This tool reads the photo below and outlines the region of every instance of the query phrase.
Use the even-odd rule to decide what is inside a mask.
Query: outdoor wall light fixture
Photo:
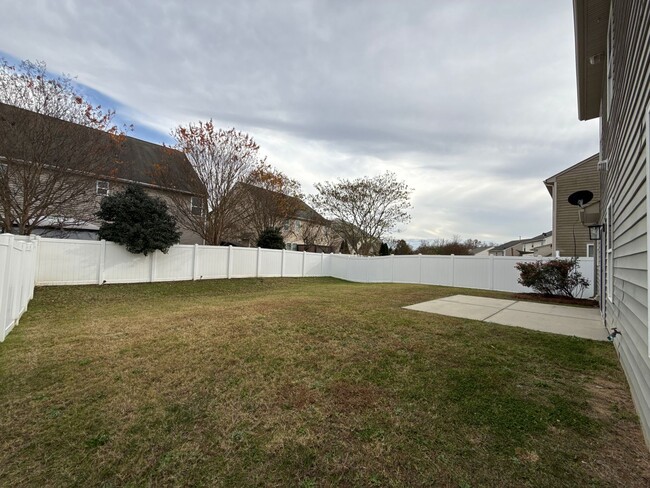
[[[601,240],[602,232],[604,226],[600,224],[595,224],[597,225],[590,225],[588,226],[590,239],[596,241]]]

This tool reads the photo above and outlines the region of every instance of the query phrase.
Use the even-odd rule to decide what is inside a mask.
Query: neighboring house
[[[545,257],[551,255],[552,236],[552,232],[550,231],[530,239],[522,239],[510,241],[492,248],[487,253],[492,256],[520,256],[529,255]]]
[[[548,257],[553,255],[552,248],[553,236],[553,232],[549,231],[541,234],[530,239],[525,240],[520,251],[519,251],[521,255],[530,255],[544,257]]]
[[[475,248],[470,250],[470,254],[476,256],[488,256],[490,251],[495,247],[493,246],[483,246],[481,247]]]
[[[258,234],[267,227],[278,227],[284,239],[286,250],[293,250],[313,252],[338,252],[342,239],[334,233],[330,222],[299,198],[249,184],[239,183],[236,189],[238,199],[241,203],[239,228],[227,240],[237,245],[248,247],[256,246]]]
[[[607,329],[620,331],[613,340],[631,389],[633,399],[638,410],[646,441],[650,446],[650,362],[648,318],[648,206],[650,202],[648,196],[650,152],[650,34],[650,1],[574,0],[575,33],[578,100],[578,118],[583,121],[600,117],[600,183],[601,201],[598,223],[602,225],[602,237],[597,242],[597,256],[599,261],[600,297],[601,309]]]
[[[523,248],[524,244],[527,241],[520,239],[511,241],[505,243],[494,247],[488,251],[488,254],[492,256],[521,256],[520,252]]]
[[[75,171],[69,177],[88,181],[82,185],[86,192],[90,192],[91,198],[85,197],[83,209],[76,208],[67,215],[65,210],[61,210],[58,215],[50,215],[34,229],[33,234],[42,235],[49,237],[64,237],[97,240],[100,222],[93,216],[98,210],[102,198],[117,191],[132,183],[140,184],[150,195],[162,198],[169,203],[172,196],[187,199],[187,204],[193,211],[202,212],[205,206],[203,187],[185,155],[179,151],[131,137],[125,136],[116,145],[107,145],[106,165],[90,174],[83,174],[79,171]],[[54,124],[65,129],[50,132],[52,134],[64,134],[74,140],[75,134],[87,134],[90,130],[96,140],[112,137],[108,134],[84,126],[64,121],[0,103],[0,116],[5,123],[12,120],[27,120],[31,119],[47,133],[47,125]],[[181,227],[182,233],[181,244],[199,244],[204,241],[196,234],[187,229]],[[19,164],[16,154],[0,154],[0,165],[29,164],[29,162]],[[159,172],[162,166],[170,177],[171,184],[160,185]],[[12,152],[15,146],[4,141],[0,150]],[[71,216],[72,214],[90,216],[82,220]],[[71,143],[67,140],[60,140],[61,144]],[[65,168],[64,164],[59,164],[58,168]],[[169,208],[173,213],[173,205]]]
[[[597,223],[600,209],[600,175],[598,169],[599,154],[596,154],[544,180],[544,183],[553,200],[553,237],[552,254],[563,256],[594,257],[594,241],[590,240],[588,227],[584,224]],[[593,193],[593,198],[582,210],[568,202],[568,197],[575,192],[581,190],[587,190]]]

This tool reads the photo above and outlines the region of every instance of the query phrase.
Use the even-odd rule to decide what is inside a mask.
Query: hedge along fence
[[[157,251],[147,256],[131,254],[118,244],[102,241],[38,238],[25,238],[9,235],[0,235],[0,338],[3,339],[20,318],[33,294],[34,285],[73,285],[119,283],[131,283],[259,277],[319,277],[330,276],[350,281],[368,283],[410,283],[461,287],[516,292],[532,291],[518,284],[519,273],[514,266],[519,262],[534,261],[541,258],[523,257],[462,256],[427,256],[421,255],[374,257],[365,257],[266,249],[192,245],[174,245],[166,255]],[[593,258],[579,258],[580,271],[593,284]],[[592,286],[585,291],[585,296],[593,295]]]
[[[0,341],[1,343],[18,322],[25,311],[29,302],[33,297],[37,264],[37,240],[3,233],[0,237]]]

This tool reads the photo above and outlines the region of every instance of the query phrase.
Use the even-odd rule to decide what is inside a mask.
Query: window
[[[285,231],[289,231],[290,229],[290,223],[289,221],[285,221],[283,225],[284,232]]]
[[[203,201],[201,197],[191,197],[191,211],[192,215],[197,216],[202,216],[203,214]]]
[[[106,181],[98,180],[96,183],[96,194],[101,196],[105,196],[109,195],[110,188],[110,184]]]
[[[611,201],[607,204],[606,215],[606,287],[607,297],[610,302],[613,298],[613,239]]]
[[[7,171],[8,165],[5,163],[0,163],[0,174],[5,174]]]
[[[586,257],[594,258],[594,244],[592,243],[586,245]]]

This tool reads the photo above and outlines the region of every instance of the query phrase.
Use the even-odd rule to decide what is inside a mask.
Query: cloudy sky
[[[598,151],[598,123],[577,121],[572,5],[571,0],[403,0],[194,1],[0,0],[0,55],[12,62],[22,59],[46,61],[50,71],[74,75],[92,98],[115,108],[123,120],[135,124],[135,136],[154,142],[169,142],[168,131],[176,125],[211,118],[222,127],[234,127],[252,134],[271,163],[302,183],[305,192],[313,192],[314,182],[374,175],[390,169],[413,188],[411,223],[402,226],[396,237],[417,240],[457,235],[498,242],[537,234],[551,229],[551,201],[542,180]]]

